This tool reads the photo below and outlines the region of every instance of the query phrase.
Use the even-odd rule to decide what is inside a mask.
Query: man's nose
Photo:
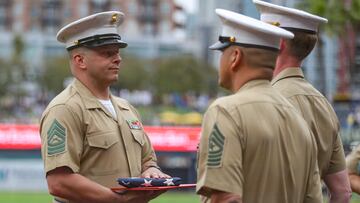
[[[118,54],[117,53],[115,57],[114,55],[113,63],[117,64],[118,65],[121,63],[122,59],[120,55]]]

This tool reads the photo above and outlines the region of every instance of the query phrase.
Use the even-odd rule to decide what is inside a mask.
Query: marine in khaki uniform
[[[360,145],[358,145],[346,158],[346,163],[350,181],[352,191],[358,193],[356,194],[360,194]]]
[[[343,146],[341,141],[340,132],[340,126],[336,115],[332,107],[324,96],[317,90],[305,79],[301,68],[302,62],[315,46],[317,39],[317,32],[320,23],[327,23],[326,19],[295,9],[280,6],[261,1],[253,0],[261,14],[261,20],[281,27],[294,33],[294,39],[287,39],[281,40],[280,51],[277,61],[272,82],[273,87],[289,100],[302,115],[310,127],[317,143],[318,153],[318,164],[321,177],[329,189],[331,198],[329,202],[349,202],[351,195],[350,185],[347,176]]]
[[[140,177],[165,178],[170,177],[161,172],[156,162],[156,157],[149,139],[144,131],[137,111],[126,101],[110,94],[109,86],[117,80],[121,59],[118,50],[127,46],[118,33],[117,29],[123,20],[123,13],[115,11],[108,11],[86,17],[69,24],[60,30],[57,35],[58,41],[65,43],[70,57],[70,67],[75,79],[67,88],[52,100],[42,115],[40,129],[42,145],[42,155],[44,162],[47,181],[50,194],[54,196],[54,202],[147,202],[161,193],[157,192],[129,192],[122,194],[111,192],[110,187],[118,187],[116,180],[121,177]]]
[[[271,86],[270,82],[275,64],[281,37],[292,38],[292,33],[249,17],[222,9],[216,9],[216,13],[220,18],[223,24],[222,33],[218,42],[209,48],[222,51],[220,60],[219,77],[219,85],[231,91],[235,94],[217,99],[207,110],[204,117],[198,155],[198,177],[196,190],[201,196],[202,202],[237,203],[243,202],[254,203],[285,203],[322,202],[320,178],[316,160],[317,152],[315,141],[305,121],[292,105]]]

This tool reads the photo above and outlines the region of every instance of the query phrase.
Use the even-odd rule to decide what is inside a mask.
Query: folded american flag
[[[167,178],[140,178],[134,177],[136,178],[118,178],[117,180],[119,184],[123,186],[128,188],[141,187],[150,187],[169,186],[177,186],[181,184],[181,178],[177,177]]]

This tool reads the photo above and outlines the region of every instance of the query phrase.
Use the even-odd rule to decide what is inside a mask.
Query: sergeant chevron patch
[[[223,150],[224,148],[224,144],[225,138],[221,132],[216,124],[215,124],[211,133],[209,137],[208,155],[207,166],[212,167],[217,167],[221,166]]]
[[[61,153],[65,151],[66,135],[66,130],[55,118],[50,128],[47,133],[47,153],[49,156],[54,155]]]

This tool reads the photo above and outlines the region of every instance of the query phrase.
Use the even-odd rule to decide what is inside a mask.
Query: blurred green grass
[[[46,193],[12,192],[0,192],[0,202],[3,203],[49,203],[52,201],[52,197]],[[150,203],[185,203],[183,202],[190,203],[196,203],[200,202],[198,196],[193,193],[187,192],[168,192],[151,201]],[[356,194],[353,194],[352,198],[351,203],[360,203],[360,196]]]
[[[151,201],[149,202],[152,203],[186,203],[200,203],[199,198],[195,193],[185,192],[168,192]]]
[[[52,201],[52,197],[46,193],[20,192],[0,192],[0,202],[3,203],[27,203],[25,202],[32,203],[48,203]]]
[[[48,203],[52,202],[52,198],[49,194],[45,193],[41,193],[21,192],[0,192],[0,203]],[[185,203],[183,202],[190,203],[195,203],[199,202],[198,196],[193,193],[187,192],[189,193],[175,192],[168,192],[151,201],[150,203]]]

